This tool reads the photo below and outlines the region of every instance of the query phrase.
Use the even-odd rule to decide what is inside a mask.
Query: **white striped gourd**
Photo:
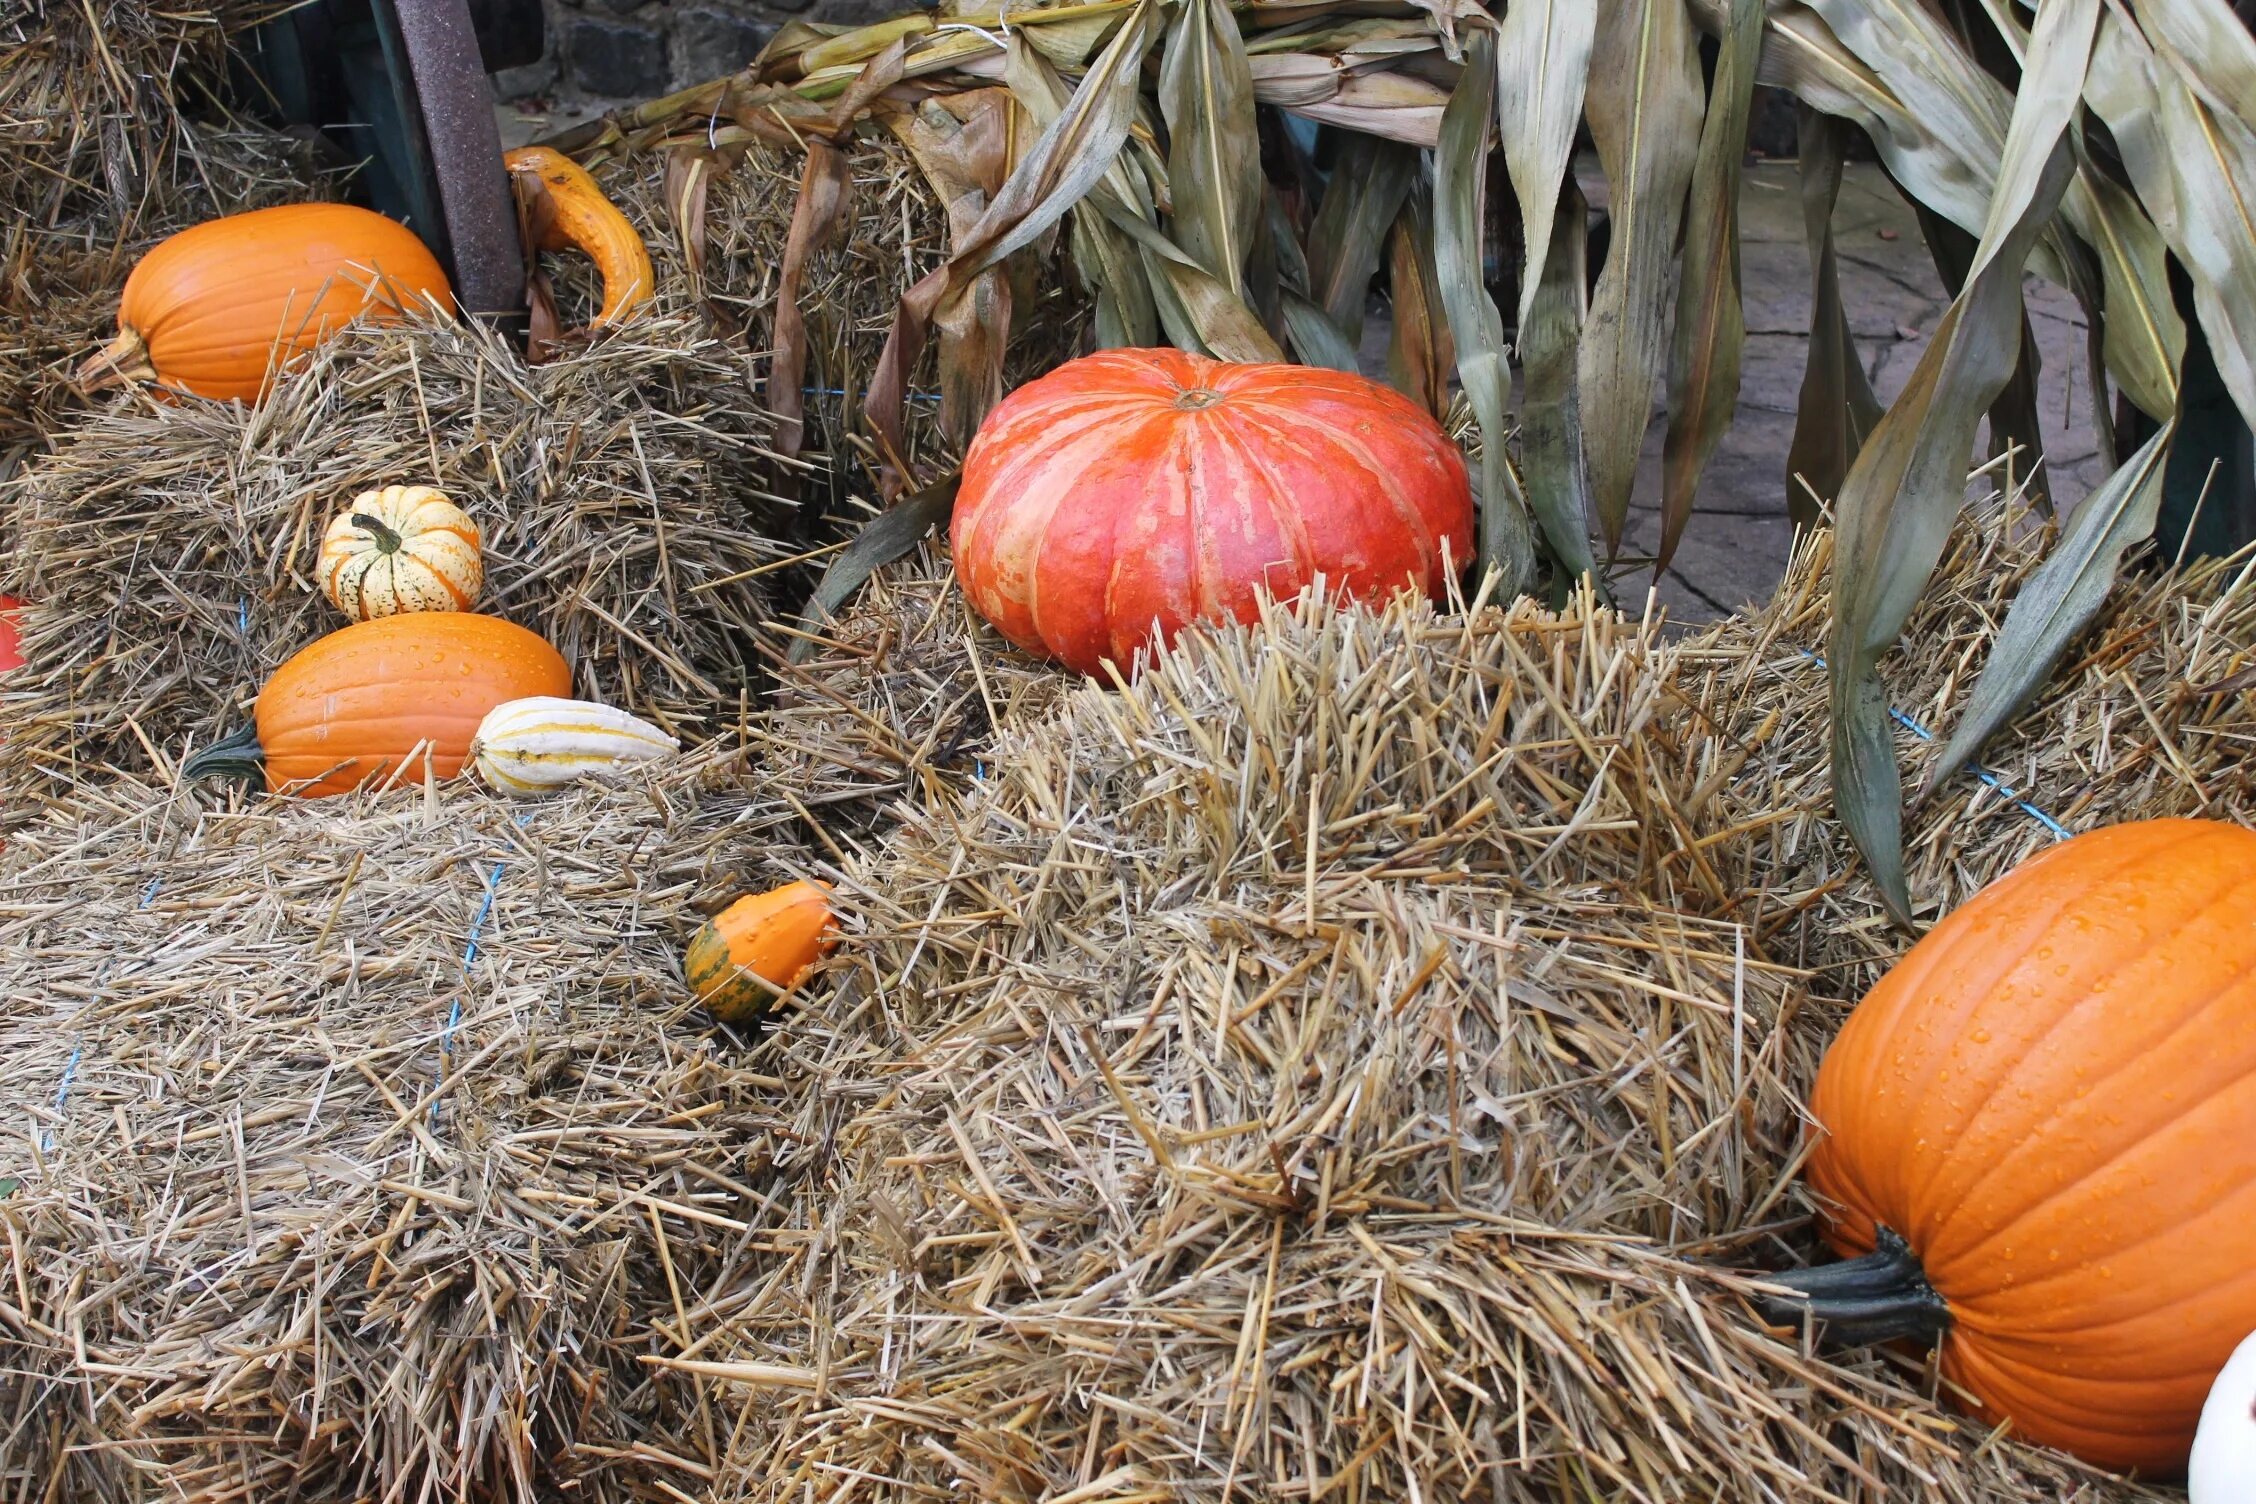
[[[594,702],[534,696],[505,703],[488,712],[476,734],[471,754],[482,777],[497,791],[512,794],[546,793],[584,779],[614,776],[677,750],[677,741],[665,732],[619,709]]]

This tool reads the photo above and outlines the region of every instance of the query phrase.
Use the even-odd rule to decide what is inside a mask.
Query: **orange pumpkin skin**
[[[254,400],[266,390],[275,371],[355,319],[397,320],[408,307],[453,308],[453,297],[443,271],[421,239],[399,223],[367,210],[335,203],[280,206],[204,222],[172,236],[149,251],[130,274],[121,297],[118,341],[83,369],[82,377],[98,384],[102,377],[151,380],[168,389],[216,399]]]
[[[408,763],[400,781],[421,781],[427,756],[431,776],[446,780],[461,772],[480,721],[499,704],[531,696],[565,696],[571,688],[570,670],[551,644],[522,627],[494,617],[448,612],[403,614],[352,624],[311,643],[276,670],[258,697],[254,714],[267,788],[318,797],[347,792],[371,781],[380,782]]]
[[[1881,1226],[1902,1235],[1951,1313],[1941,1352],[1944,1374],[2024,1439],[2064,1449],[2100,1466],[2158,1476],[2182,1474],[2209,1386],[2256,1318],[2256,853],[2256,832],[2216,821],[2158,820],[2094,830],[2036,856],[1945,918],[1863,999],[1823,1061],[1811,1106],[1826,1131],[1808,1166],[1811,1185],[1840,1209],[1823,1230],[1843,1254],[1864,1254]]]
[[[1368,598],[1409,587],[1438,598],[1472,553],[1473,508],[1464,459],[1432,417],[1405,397],[1360,376],[1301,366],[1229,364],[1174,350],[1109,350],[1070,363],[1017,390],[988,416],[969,451],[950,526],[956,569],[969,602],[1011,642],[1093,675],[1109,660],[1126,673],[1156,629],[1163,643],[1195,619],[1252,619],[1261,590],[1289,599],[1322,574],[1328,588]]]

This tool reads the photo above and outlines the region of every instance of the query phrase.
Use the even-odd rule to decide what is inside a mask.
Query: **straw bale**
[[[2256,706],[2243,672],[2256,665],[2256,589],[2243,558],[2189,562],[2176,573],[2147,564],[2128,575],[2037,698],[1980,756],[1997,783],[1961,772],[1908,814],[1905,832],[1911,892],[1922,923],[1930,922],[2058,838],[2045,819],[2072,833],[2127,820],[2192,815],[2256,823],[2256,773],[2244,753],[2256,736]],[[1858,997],[1911,941],[1888,923],[1876,891],[1833,813],[1828,754],[1827,675],[1819,665],[1829,628],[1832,534],[1822,531],[1800,547],[1776,596],[1764,609],[1722,622],[1682,651],[1680,680],[1725,740],[1748,750],[1743,772],[1721,796],[1733,834],[1710,849],[1746,899],[1734,913],[1755,925],[1767,950],[1820,969],[1833,996]],[[2026,512],[1994,504],[1963,517],[1939,570],[1884,670],[1893,706],[1940,738],[1954,726],[2012,599],[2048,548]],[[1896,745],[1908,792],[1918,790],[1940,745],[1897,723]]]
[[[910,558],[877,571],[837,621],[821,626],[819,641],[805,663],[779,663],[765,702],[748,727],[749,742],[781,787],[790,788],[827,832],[841,837],[875,829],[894,800],[933,804],[981,774],[989,745],[1000,732],[1039,717],[1075,684],[1074,678],[1013,648],[974,614],[958,589],[944,549],[928,544]]]
[[[679,948],[704,909],[795,871],[769,831],[777,815],[730,754],[710,751],[623,787],[512,807],[469,790],[231,808],[132,781],[91,787],[8,841],[0,907],[0,1017],[10,1180],[0,1191],[0,1496],[12,1499],[647,1499],[699,1488],[727,1425],[688,1383],[641,1361],[689,1344],[713,1295],[753,1258],[770,1161],[790,1146],[764,1050],[705,1023],[681,983]]]
[[[738,721],[747,703],[783,507],[766,496],[765,418],[747,397],[747,358],[671,317],[640,321],[552,364],[529,368],[497,338],[451,322],[365,331],[328,346],[256,407],[132,396],[95,414],[0,493],[0,508],[14,508],[22,539],[0,586],[27,599],[23,647],[31,665],[0,696],[0,723],[23,770],[63,783],[90,766],[167,769],[186,740],[204,741],[238,717],[276,663],[341,620],[309,580],[325,522],[358,491],[389,482],[435,482],[469,510],[486,535],[487,587],[479,608],[539,629],[572,661],[581,692],[654,715],[688,737]]]
[[[1668,658],[1653,630],[1577,604],[1557,617],[1527,605],[1452,619],[1410,603],[1379,613],[1305,603],[1189,641],[1123,694],[1077,689],[1045,720],[1004,735],[976,787],[911,819],[839,887],[856,924],[822,1046],[791,1055],[802,1137],[836,1146],[832,1176],[801,1183],[756,1319],[727,1324],[708,1351],[745,1424],[727,1498],[1238,1499],[2059,1500],[2082,1475],[1954,1422],[1883,1361],[1821,1362],[1756,1326],[1724,1261],[1778,1260],[1806,1217],[1793,1186],[1806,1086],[1838,1013],[1747,947],[1743,928],[1659,906],[1631,890],[1671,842],[1631,815],[1674,807]]]
[[[839,234],[818,245],[806,266],[800,303],[807,331],[806,408],[808,458],[816,465],[809,496],[833,505],[850,494],[873,496],[876,456],[861,420],[862,404],[902,293],[947,258],[947,218],[905,147],[887,131],[865,124],[849,142],[850,197]],[[703,275],[693,278],[675,215],[667,206],[664,152],[632,152],[598,168],[599,182],[643,234],[654,261],[660,305],[674,310],[701,306],[757,354],[763,379],[773,344],[775,298],[803,168],[802,155],[754,139],[733,150],[734,163],[715,172],[707,194]],[[1017,293],[1005,371],[1006,391],[1080,353],[1092,305],[1055,263],[1042,266]],[[911,376],[906,457],[918,475],[938,474],[957,458],[938,427],[936,340]],[[570,273],[558,279],[573,308],[594,307],[585,271],[551,259]]]
[[[225,89],[231,36],[282,6],[258,0],[155,4],[148,0],[5,0],[0,5],[0,210],[42,225],[92,214],[130,234],[142,217],[176,215],[186,200],[223,195],[225,137],[235,126],[218,102]]]

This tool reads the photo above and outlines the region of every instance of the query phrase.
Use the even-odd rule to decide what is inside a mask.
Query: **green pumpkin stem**
[[[188,759],[183,768],[184,777],[192,779],[216,777],[263,781],[264,773],[263,752],[254,723],[245,726],[232,735],[205,748]]]
[[[370,514],[355,512],[349,517],[352,525],[372,535],[380,551],[387,554],[398,553],[404,545],[403,537],[380,519]]]
[[[1806,1321],[1822,1322],[1826,1339],[1838,1346],[1861,1346],[1907,1339],[1934,1344],[1952,1323],[1948,1304],[1928,1280],[1918,1258],[1904,1238],[1887,1227],[1879,1227],[1874,1252],[1854,1259],[1764,1277],[1765,1281],[1797,1292],[1791,1297],[1758,1297],[1757,1308],[1766,1320],[1794,1327]]]

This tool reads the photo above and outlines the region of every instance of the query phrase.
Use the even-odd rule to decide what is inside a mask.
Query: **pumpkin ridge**
[[[1887,1191],[1887,1196],[1873,1195],[1873,1202],[1893,1204],[1897,1218],[1909,1223],[1915,1213],[1933,1202],[1933,1179],[1943,1171],[1940,1160],[1926,1167],[1926,1178],[1916,1183],[1902,1177],[1913,1167],[1899,1157],[1885,1178],[1874,1181],[1867,1166],[1851,1179]],[[1890,975],[1890,981],[1901,975],[1903,990],[1916,993],[1934,984],[1932,979],[1956,951],[1931,951],[1922,958],[1916,945]],[[1982,952],[1986,964],[1976,975],[1954,979],[1954,986],[1978,995],[1988,995],[2020,962],[2021,956],[1991,949]],[[1909,1009],[1887,1014],[1885,1029],[1860,1032],[1852,1044],[1868,1058],[1892,1052],[1900,1036],[1898,1026],[1910,1025]],[[1923,1121],[1929,1099],[1939,1084],[1938,1074],[1931,1067],[1917,1083],[1917,1096],[1907,1096],[1897,1114],[1905,1121]],[[2125,853],[2093,881],[2112,882],[2148,858],[2145,849]],[[2049,899],[2043,922],[2047,934],[2081,898],[2069,892]],[[2005,1083],[2003,1075],[1970,1110],[1967,1121],[1986,1110]],[[1925,1236],[1927,1229],[1905,1226],[1905,1236]]]
[[[1033,536],[1044,539],[1075,490],[1072,481],[1089,473],[1086,462],[1068,465],[1079,456],[1072,452],[1055,453],[1043,470],[1060,470],[1067,476],[1067,481],[1056,486],[1055,500]],[[1046,651],[1044,645],[1051,640],[1042,622],[1040,582],[1044,572],[1037,566],[1026,571],[1026,592],[1021,602],[1034,636],[1034,642],[1022,645],[1034,651]],[[1157,405],[1134,436],[1133,443],[1145,443],[1155,429],[1166,429],[1177,415],[1171,407]],[[1119,446],[1120,438],[1107,426],[1093,426],[1087,435],[1087,447],[1097,458]],[[1111,540],[1116,542],[1121,524],[1133,507],[1115,508],[1106,521],[1111,530]],[[1116,574],[1124,554],[1114,549],[1114,570]],[[993,508],[995,515],[1006,515],[1012,508]],[[1110,601],[1111,580],[1108,576],[1106,601]],[[1107,652],[1113,651],[1113,645],[1107,640]]]
[[[2049,1190],[2036,1201],[2014,1213],[2010,1219],[1997,1222],[1985,1231],[1979,1241],[1969,1245],[1954,1260],[1974,1261],[1977,1254],[1987,1249],[2000,1235],[2017,1227],[2035,1213],[2045,1209],[2143,1147],[2146,1141],[2162,1135],[2238,1089],[2245,1088],[2256,1090],[2251,1077],[2245,1073],[2233,1076],[2186,1106],[2184,1110],[2148,1127],[2136,1140],[2119,1147],[2105,1159],[2088,1165],[2075,1177]],[[2153,1240],[2149,1237],[2139,1244],[2121,1245],[2108,1251],[2107,1257],[2113,1258]],[[2046,1281],[2038,1280],[2025,1285],[2002,1287],[2017,1293]],[[2231,988],[2221,989],[2216,996],[2223,997]],[[2060,1276],[2052,1273],[2046,1280]]]
[[[1091,436],[1108,437],[1109,425],[1121,421],[1123,404],[1116,399],[1109,399],[1101,405],[1093,404],[1085,415],[1067,414],[1066,422],[1079,415],[1087,419],[1067,432],[1059,433],[1060,424],[1049,421],[1047,410],[1041,416],[1039,446],[1029,441],[1025,447],[1012,447],[1006,442],[991,443],[983,453],[1000,453],[985,481],[993,493],[1006,493],[1009,481],[1023,484],[1022,472],[1038,471],[1068,460],[1071,448]],[[1011,436],[1006,428],[997,438],[1007,441]]]
[[[1149,563],[1149,550],[1123,549],[1117,546],[1123,514],[1132,508],[1121,508],[1108,519],[1111,528],[1112,564],[1106,578],[1104,596],[1106,622],[1117,620],[1117,594],[1123,570],[1133,563]],[[1166,441],[1172,454],[1180,443],[1182,411],[1163,404],[1121,447],[1141,447],[1158,432]],[[1125,673],[1129,671],[1134,655],[1132,651],[1123,653],[1119,639],[1108,633],[1105,639],[1105,655]],[[1197,600],[1197,562],[1195,547],[1190,558],[1192,600]],[[1149,629],[1150,623],[1131,624],[1129,630],[1139,633]],[[1179,474],[1177,467],[1168,466],[1164,473],[1171,477]],[[1106,448],[1111,448],[1117,441],[1107,438]],[[1038,568],[1031,572],[1037,579],[1041,572]],[[1153,642],[1155,650],[1164,644]]]
[[[1212,519],[1203,440],[1211,438],[1203,407],[1187,411],[1187,421],[1178,421],[1170,435],[1172,459],[1166,472],[1182,484],[1192,544],[1189,585],[1194,617],[1214,618],[1223,615],[1227,605],[1217,594],[1222,572]],[[1125,662],[1127,655],[1119,653],[1120,643],[1114,642],[1116,660]]]
[[[2135,1143],[2103,1163],[2086,1167],[2085,1173],[2015,1213],[2010,1221],[1992,1224],[1979,1242],[1957,1251],[1951,1261],[1970,1260],[2004,1232],[2111,1164]],[[2150,949],[2166,948],[2203,921],[2206,916],[2243,895],[2254,883],[2244,882],[2209,900],[2151,943]],[[2200,1019],[2221,999],[2251,980],[2251,973],[2245,972],[2229,979],[2154,1040],[2149,1048],[2157,1047]],[[1960,1120],[1961,1131],[1969,1130],[1984,1116],[2018,1073],[2018,1069],[2002,1072],[1978,1104]],[[2047,1030],[2061,1028],[2089,1009],[2117,1006],[2113,998],[2094,989],[2070,1008],[2046,1021]],[[1966,1204],[2014,1160],[2008,1153],[1995,1158],[1954,1199],[1954,1204]],[[2118,1056],[2091,1084],[2093,1090],[2140,1063],[2140,1056]],[[2036,944],[2044,944],[2072,905],[2064,903],[2055,908]],[[2027,1137],[2037,1139],[2063,1115],[2058,1105]],[[2092,982],[2118,980],[2123,969],[2119,965],[2092,977]],[[1921,1203],[1931,1201],[1935,1193],[1931,1179],[1918,1193]],[[2143,850],[2125,862],[2125,869],[2152,859]],[[2151,1130],[2157,1133],[2184,1114],[2180,1114]],[[2122,876],[2122,868],[2109,872],[2108,880]],[[2017,953],[2007,970],[2025,958]],[[1946,1161],[1937,1157],[1937,1172]]]
[[[1198,578],[1205,551],[1198,535],[1198,499],[1180,462],[1183,429],[1181,409],[1164,405],[1134,436],[1139,447],[1158,430],[1167,448],[1146,471],[1146,478],[1165,478],[1170,493],[1180,486],[1183,522],[1191,544],[1183,559],[1190,576],[1179,584],[1190,596],[1192,611],[1174,611],[1180,616],[1201,617]],[[1105,635],[1105,654],[1125,675],[1136,656],[1133,647],[1123,652],[1119,635],[1119,589],[1123,570],[1151,562],[1151,549],[1119,547],[1119,511],[1108,518],[1112,527],[1112,567],[1105,575],[1105,620],[1114,630]],[[1152,622],[1128,622],[1131,643],[1138,643]],[[1160,580],[1163,610],[1174,602],[1165,602],[1178,588],[1178,581]],[[1165,644],[1152,640],[1153,653]]]
[[[950,531],[952,552],[956,555],[959,581],[973,599],[992,591],[1017,610],[1024,617],[1025,628],[1031,639],[1024,641],[1007,629],[1005,635],[1022,647],[1035,651],[1042,639],[1035,599],[1035,571],[1028,571],[1005,592],[1000,582],[991,580],[979,562],[980,552],[976,541],[985,531],[1002,525],[1012,514],[1008,507],[980,505],[970,508],[959,524],[952,519]],[[1042,525],[1031,534],[1037,538],[1043,536],[1068,498],[1069,487],[1053,486]],[[1017,477],[1017,466],[1005,467],[1000,474],[1017,479],[1011,491],[1020,497],[1033,493],[1035,477]],[[988,494],[997,496],[1005,494],[999,486]]]
[[[1266,409],[1264,415],[1284,426],[1294,427],[1319,437],[1331,447],[1351,457],[1375,480],[1377,489],[1384,494],[1390,508],[1416,548],[1423,573],[1431,574],[1438,569],[1437,541],[1427,520],[1403,493],[1393,471],[1361,443],[1340,430],[1322,424],[1292,409]]]
[[[2131,1154],[2140,1148],[2143,1141],[2168,1131],[2176,1123],[2180,1123],[2232,1089],[2247,1082],[2247,1076],[2232,1076],[2218,1083],[2214,1090],[2207,1092],[2184,1107],[2184,1112],[2176,1112],[2156,1123],[2151,1123],[2132,1141],[2123,1145],[2105,1159],[2085,1168],[2085,1173],[2055,1188],[2016,1213],[2012,1213],[2012,1220],[1993,1224],[1980,1242],[1974,1242],[1958,1252],[1950,1261],[1955,1265],[1960,1260],[1972,1260],[2003,1233],[2010,1231],[2039,1211],[2044,1211],[2048,1205],[2060,1199],[2060,1195],[2074,1191],[2084,1182],[2112,1167],[2125,1154]],[[2209,1020],[2209,1013],[2220,1003],[2236,996],[2236,992],[2245,992],[2252,983],[2256,983],[2256,974],[2240,972],[2217,988],[2173,1024],[2135,1055],[2118,1055],[2101,1074],[2089,1082],[2090,1091],[2100,1091],[2107,1083],[2123,1073],[2139,1066],[2145,1057],[2186,1032],[2190,1028],[2199,1028]],[[1974,1195],[2012,1165],[2012,1154],[1999,1154],[1983,1171],[1956,1199],[1961,1204],[1974,1201]],[[2070,1102],[2054,1106],[2041,1123],[2030,1124],[2029,1139],[2038,1139],[2059,1122],[2076,1103]],[[2252,884],[2243,884],[2196,913],[2186,924],[2186,928],[2200,921],[2200,916],[2242,895]],[[1997,1091],[1983,1098],[1983,1109],[1966,1119],[1969,1128],[1997,1097]],[[2054,1024],[2064,1024],[2065,1020],[2088,1007],[2098,999],[2098,994],[2094,994],[2094,998],[2084,1001]],[[2131,1242],[2114,1250],[2110,1256],[2141,1246],[2141,1242]],[[2176,935],[2174,930],[2172,936],[2167,936],[2156,945],[2164,945]],[[2008,1071],[2005,1076],[2015,1076],[2016,1071]],[[2034,1285],[2045,1281],[2029,1281]],[[2106,976],[2115,976],[2113,971]],[[2045,1279],[2053,1279],[2052,1275]],[[2024,1288],[2023,1284],[2016,1288]]]
[[[1259,446],[1249,442],[1243,431],[1243,424],[1222,423],[1217,426],[1217,438],[1235,449],[1241,462],[1249,466],[1268,484],[1268,505],[1281,536],[1287,537],[1295,558],[1305,558],[1313,554],[1313,546],[1306,529],[1305,515],[1293,500],[1291,491],[1261,454]]]
[[[2106,1322],[2075,1321],[2071,1327],[2055,1330],[2029,1327],[2025,1320],[2019,1323],[2029,1335],[2020,1337],[1996,1331],[1977,1322],[1965,1322],[1969,1329],[1981,1332],[1990,1350],[2009,1353],[2021,1349],[2042,1350],[2040,1339],[2086,1335],[2118,1330],[2214,1295],[2215,1285],[2187,1291],[2165,1300],[2157,1300],[2134,1316]],[[2200,1378],[2206,1383],[2219,1365],[2200,1360],[2189,1369],[2169,1373],[2136,1375],[2122,1380],[2125,1384],[2166,1382],[2173,1378]],[[2179,1231],[2173,1227],[2116,1251],[2111,1257],[2126,1256]],[[2065,1270],[2014,1289],[2017,1294],[2058,1278],[2070,1277],[2080,1271]],[[2256,1282],[2256,1266],[2244,1271],[2235,1284]],[[2096,1383],[2116,1381],[2086,1375],[2084,1381]],[[1958,1317],[1959,1307],[1954,1306],[1954,1320]]]
[[[2082,1456],[2094,1438],[2111,1444],[2103,1454],[2121,1460],[2103,1464],[2127,1469],[2133,1466],[2152,1467],[2156,1445],[2155,1428],[2174,1407],[2165,1402],[2138,1405],[2137,1400],[2150,1397],[2166,1383],[2149,1380],[2114,1381],[2078,1376],[2075,1382],[2080,1392],[2090,1387],[2122,1390],[2122,1398],[2101,1417],[2086,1399],[2060,1400],[2022,1376],[2030,1371],[2050,1379],[2060,1375],[1997,1358],[1969,1344],[1954,1344],[1958,1350],[1945,1358],[1944,1369],[1951,1382],[1973,1393],[1983,1408],[2000,1415],[2009,1407],[2016,1415],[2015,1431],[2030,1442],[2067,1447],[2058,1438],[2074,1436],[2082,1444],[2074,1449]],[[2206,1388],[2214,1367],[2188,1387]]]

